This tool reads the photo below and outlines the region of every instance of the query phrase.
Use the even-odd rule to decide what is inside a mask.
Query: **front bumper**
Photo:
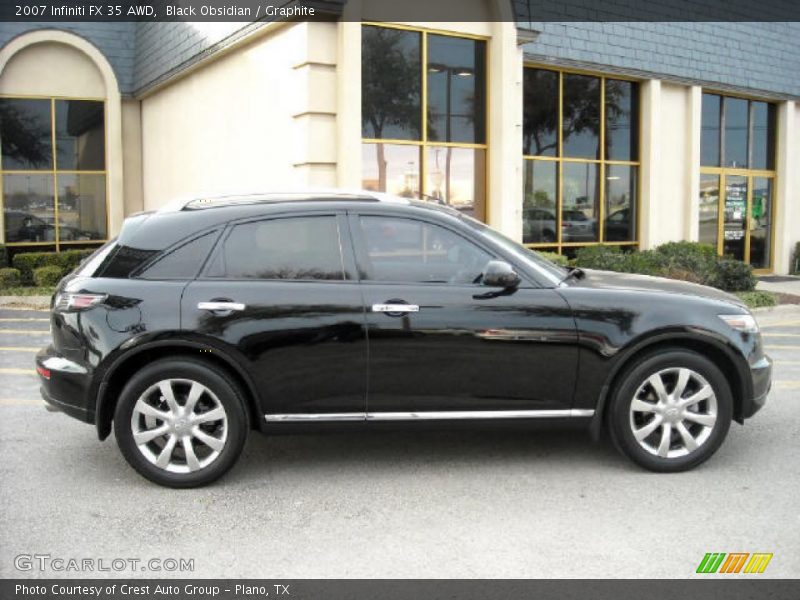
[[[772,384],[772,360],[765,355],[755,363],[750,365],[750,374],[753,392],[751,398],[743,403],[742,417],[746,419],[751,417],[764,406]]]
[[[59,355],[52,347],[48,346],[39,351],[35,358],[36,368],[40,382],[40,393],[47,404],[77,419],[90,424],[95,424],[95,409],[94,402],[90,401],[88,391],[91,378],[89,371],[86,367]]]

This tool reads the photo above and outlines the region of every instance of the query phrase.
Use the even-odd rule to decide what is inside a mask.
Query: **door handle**
[[[197,308],[201,310],[216,311],[242,311],[246,309],[246,304],[228,301],[209,301],[207,302],[198,302]]]
[[[372,304],[372,312],[387,313],[406,313],[419,312],[419,305],[405,304]]]

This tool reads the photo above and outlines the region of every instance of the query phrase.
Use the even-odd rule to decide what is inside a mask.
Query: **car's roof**
[[[368,205],[372,208],[434,211],[451,217],[459,213],[450,207],[364,190],[348,190],[323,188],[264,192],[197,195],[176,200],[157,210],[133,215],[127,219],[118,239],[120,244],[146,249],[162,249],[190,235],[221,226],[230,221],[253,218],[284,211],[288,208],[292,211],[317,211],[321,208],[339,210]]]

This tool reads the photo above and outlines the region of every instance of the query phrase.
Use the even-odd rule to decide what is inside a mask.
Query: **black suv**
[[[605,427],[617,448],[639,465],[655,471],[680,471],[696,466],[717,451],[734,419],[741,423],[764,405],[772,374],[755,321],[737,298],[712,288],[658,278],[558,267],[482,224],[446,207],[371,193],[267,194],[192,200],[128,218],[118,238],[104,246],[59,285],[52,303],[52,343],[35,357],[45,400],[68,414],[95,425],[101,441],[114,429],[121,451],[130,464],[145,477],[167,486],[188,487],[209,483],[232,467],[250,429],[279,433],[318,424],[373,428],[377,423],[467,420],[543,420],[583,424],[596,435]]]

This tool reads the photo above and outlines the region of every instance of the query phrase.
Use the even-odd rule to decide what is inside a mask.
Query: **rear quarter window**
[[[138,276],[144,279],[194,279],[198,274],[213,247],[218,235],[219,231],[212,231],[191,240],[168,252],[151,265],[144,269]]]

